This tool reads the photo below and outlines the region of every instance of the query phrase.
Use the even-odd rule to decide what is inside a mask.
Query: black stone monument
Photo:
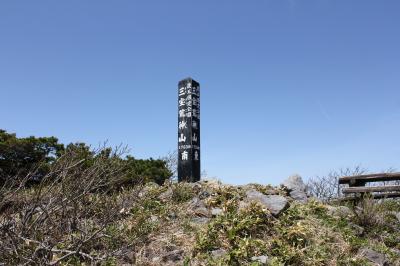
[[[187,182],[195,182],[200,180],[200,84],[191,78],[187,78],[179,82],[178,87],[178,181],[180,182],[184,181]]]

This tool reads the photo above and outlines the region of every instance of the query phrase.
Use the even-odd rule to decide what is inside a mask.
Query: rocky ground
[[[155,226],[140,250],[132,254],[130,263],[141,265],[400,265],[400,203],[395,201],[377,202],[367,199],[356,206],[332,204],[328,205],[307,196],[305,186],[300,176],[291,176],[280,187],[275,187],[252,184],[241,186],[225,185],[215,181],[203,181],[192,184],[171,184],[166,186],[148,185],[141,195],[145,201],[151,201],[152,205],[144,205],[141,210],[127,210],[133,217],[137,211],[148,216],[147,221]]]
[[[53,265],[262,265],[400,265],[400,202],[392,200],[380,201],[365,199],[356,204],[325,203],[307,196],[306,188],[300,176],[292,176],[281,185],[276,187],[254,184],[239,186],[227,185],[211,180],[194,183],[168,183],[162,186],[151,182],[140,188],[135,187],[115,193],[87,194],[64,209],[77,217],[65,224],[69,229],[54,222],[61,213],[57,205],[51,209],[54,213],[46,213],[36,206],[49,206],[53,200],[44,198],[36,202],[30,220],[23,218],[35,195],[32,191],[26,191],[15,197],[14,205],[0,215],[4,232],[1,239],[0,261],[8,265],[38,262]],[[38,219],[45,219],[35,230],[29,231]],[[18,214],[16,204],[21,206]],[[59,202],[65,202],[63,195]],[[104,217],[110,217],[106,222]]]

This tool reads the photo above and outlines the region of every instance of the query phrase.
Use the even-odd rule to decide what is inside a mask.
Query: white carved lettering
[[[182,161],[183,160],[188,160],[188,152],[187,151],[183,151],[181,154]]]
[[[178,125],[179,129],[183,129],[187,128],[187,122],[185,121],[180,121],[179,123],[179,127]]]
[[[186,140],[186,135],[185,137],[183,133],[181,133],[179,139],[178,137],[178,142],[185,142]]]

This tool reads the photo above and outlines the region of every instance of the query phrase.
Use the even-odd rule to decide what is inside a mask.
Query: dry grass
[[[392,263],[399,263],[400,257],[392,250],[399,249],[400,225],[391,213],[400,211],[400,205],[394,201],[379,202],[367,199],[360,203],[353,216],[332,216],[325,204],[312,200],[305,205],[291,201],[291,206],[278,217],[271,216],[269,211],[256,204],[252,204],[243,209],[240,204],[245,196],[245,189],[256,189],[260,192],[285,195],[285,191],[269,186],[255,185],[244,187],[229,186],[214,182],[201,182],[197,184],[169,183],[161,186],[151,183],[144,185],[138,182],[134,187],[115,189],[115,180],[125,178],[121,165],[102,162],[101,156],[91,165],[83,166],[81,161],[71,154],[56,164],[51,174],[42,186],[29,189],[18,187],[3,188],[0,199],[0,262],[10,265],[120,265],[126,263],[134,265],[260,265],[251,258],[264,255],[268,256],[270,265],[369,265],[364,259],[356,255],[359,248],[369,247],[386,254]],[[198,212],[193,209],[193,198],[201,200],[208,209],[217,208],[223,210],[219,216],[204,218],[206,223],[198,223]],[[365,232],[361,235],[354,231],[354,224],[364,228]],[[220,257],[212,255],[215,250],[223,251]]]

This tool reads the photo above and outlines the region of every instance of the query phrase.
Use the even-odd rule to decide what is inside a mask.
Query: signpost
[[[200,84],[191,78],[187,78],[179,82],[178,87],[178,181],[180,182],[184,181],[187,182],[195,182],[200,180]]]

